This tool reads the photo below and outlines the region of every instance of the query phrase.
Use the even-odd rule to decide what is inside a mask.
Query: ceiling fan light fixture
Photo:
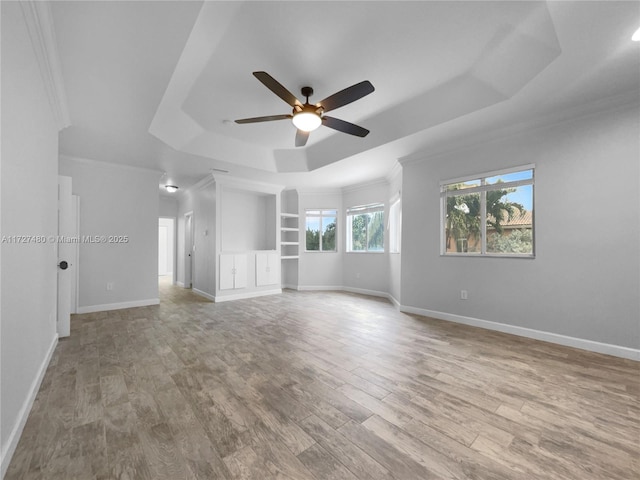
[[[292,121],[296,128],[305,132],[310,132],[317,129],[321,125],[322,121],[320,116],[316,113],[307,111],[302,111],[294,115]]]
[[[170,193],[173,193],[177,191],[179,187],[178,187],[174,185],[165,185],[165,189]]]

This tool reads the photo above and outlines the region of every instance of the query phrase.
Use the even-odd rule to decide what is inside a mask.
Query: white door
[[[70,336],[70,321],[72,286],[72,277],[75,273],[71,269],[75,260],[73,244],[77,234],[75,230],[72,195],[72,177],[59,176],[58,201],[58,240],[57,245],[58,249],[57,302],[57,332],[60,338]]]
[[[185,215],[185,275],[184,288],[192,288],[194,250],[193,241],[193,233],[194,229],[192,212]]]

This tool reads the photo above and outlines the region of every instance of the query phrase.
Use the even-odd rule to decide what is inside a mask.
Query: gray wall
[[[221,204],[222,209],[221,228],[221,251],[226,252],[257,250],[274,250],[276,244],[275,223],[276,225],[274,195],[264,195],[259,193],[223,187],[219,188],[218,200]]]
[[[1,45],[2,49],[1,110],[2,122],[0,202],[2,206],[1,235],[42,235],[46,237],[57,234],[58,133],[19,2],[2,2]],[[15,447],[56,340],[57,245],[52,242],[40,243],[2,243],[0,251],[2,266],[0,285],[1,306],[0,352],[0,438],[2,475],[7,467],[12,451]]]
[[[582,117],[571,122],[554,125],[438,157],[405,164],[403,172],[403,202],[402,305],[485,320],[636,349],[640,346],[640,310],[638,298],[640,289],[639,176],[638,105],[631,108]],[[439,226],[440,222],[439,181],[530,163],[536,164],[535,205],[536,259],[482,258],[453,258],[440,256]],[[460,300],[460,289],[468,290],[469,300]]]
[[[343,248],[343,258],[342,285],[348,288],[373,292],[380,292],[385,293],[389,292],[389,260],[387,235],[385,229],[384,252],[379,253],[361,252],[348,252]],[[343,203],[344,209],[341,224],[343,228],[342,236],[345,237],[346,219],[345,215],[347,208],[376,203],[384,203],[384,220],[386,225],[388,219],[389,195],[389,189],[388,182],[382,182],[346,189],[343,194]]]
[[[129,302],[139,302],[149,304],[158,301],[158,227],[159,205],[158,185],[159,173],[107,163],[68,158],[60,156],[60,174],[72,177],[72,192],[80,197],[80,235],[128,236],[127,243],[81,243],[79,253],[79,311],[86,311],[102,306],[110,307]],[[113,290],[107,291],[106,283],[113,283]]]
[[[183,192],[178,199],[178,206],[177,263],[178,269],[177,282],[184,286],[185,268],[185,227],[184,214],[193,211],[194,231],[194,244],[196,249],[193,259],[193,288],[213,296],[215,295],[215,282],[216,278],[215,269],[216,264],[215,251],[216,225],[215,219],[216,211],[216,186],[213,181],[198,188],[196,187]]]
[[[165,195],[159,195],[159,217],[167,217],[176,218],[178,214],[178,199],[174,196],[169,197]]]

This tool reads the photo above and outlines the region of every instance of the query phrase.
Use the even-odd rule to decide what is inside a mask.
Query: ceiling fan
[[[354,124],[333,117],[325,116],[324,113],[339,108],[355,101],[371,93],[375,90],[372,84],[368,81],[364,81],[351,86],[336,93],[315,104],[309,104],[309,98],[313,93],[313,88],[306,86],[301,89],[301,93],[307,99],[303,105],[293,94],[266,72],[259,71],[252,73],[258,80],[293,108],[292,114],[275,115],[249,118],[235,120],[236,123],[241,124],[291,119],[297,129],[294,146],[299,147],[306,145],[310,132],[322,125],[354,136],[365,137],[370,131]]]

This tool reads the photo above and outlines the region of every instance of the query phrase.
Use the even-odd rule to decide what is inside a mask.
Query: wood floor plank
[[[482,455],[476,451],[464,445],[417,419],[414,419],[404,426],[403,431],[425,444],[444,455],[451,461],[458,463],[465,474],[462,478],[489,480],[489,479],[502,480],[529,480],[530,476],[520,473],[508,468],[488,457]]]
[[[268,469],[263,460],[255,452],[249,445],[226,457],[224,461],[228,469],[233,480],[269,480],[275,477]]]
[[[190,480],[195,478],[192,472],[187,466],[184,458],[177,449],[169,427],[166,423],[160,423],[151,427],[144,426],[139,429],[139,436],[145,456],[150,466],[151,471],[155,480]]]
[[[214,478],[219,479],[227,479],[231,477],[220,455],[216,450],[197,418],[178,388],[174,386],[173,388],[169,387],[159,391],[155,394],[155,399],[162,416],[171,430],[175,443],[195,477],[201,480]]]
[[[216,450],[224,457],[248,444],[246,432],[238,429],[224,414],[223,410],[209,397],[195,377],[185,368],[171,375],[183,396],[186,399]]]
[[[259,423],[251,427],[252,448],[260,458],[264,459],[265,464],[268,465],[269,472],[277,478],[289,478],[299,480],[316,480],[313,475],[299,459],[282,443],[277,435],[263,424]]]
[[[338,429],[339,432],[381,464],[391,472],[391,477],[400,480],[419,480],[438,479],[437,475],[412,459],[396,447],[395,443],[390,443],[381,438],[371,431],[354,421],[350,421]]]
[[[349,398],[363,406],[372,412],[384,418],[388,421],[400,427],[412,419],[413,418],[399,409],[395,408],[392,404],[386,403],[353,386],[350,384],[346,384],[336,390],[339,391]]]
[[[160,285],[160,305],[72,316],[71,335],[57,345],[4,480],[220,479],[301,480],[400,480],[436,478],[462,480],[628,480],[640,477],[640,363],[400,312],[383,299],[343,293],[286,291],[278,295],[215,304],[167,282]]]
[[[318,396],[315,395],[306,388],[306,386],[292,385],[287,388],[287,390],[290,394],[299,401],[308,406],[308,407],[314,414],[334,428],[338,428],[351,419],[351,418]]]
[[[369,479],[376,480],[388,479],[392,477],[389,471],[338,431],[332,428],[327,424],[313,415],[301,421],[301,426],[327,451],[342,462],[348,470],[361,480],[365,480]]]
[[[304,386],[305,390],[320,398],[350,418],[356,421],[361,422],[372,416],[373,412],[361,404],[351,399],[338,390],[335,390],[320,383],[316,382]]]
[[[127,402],[105,407],[105,433],[109,465],[109,478],[121,480],[134,478],[144,480],[152,480],[153,476],[146,458],[144,454],[138,433],[136,416],[131,404]]]
[[[317,444],[316,443],[298,455],[298,459],[314,474],[316,478],[326,480],[357,480],[357,478],[338,460]]]
[[[72,435],[76,440],[78,446],[80,457],[84,460],[83,464],[86,468],[85,472],[89,474],[97,479],[108,478],[109,464],[105,426],[104,422],[102,418],[90,423],[85,423],[73,429]],[[82,478],[78,473],[78,478]]]

